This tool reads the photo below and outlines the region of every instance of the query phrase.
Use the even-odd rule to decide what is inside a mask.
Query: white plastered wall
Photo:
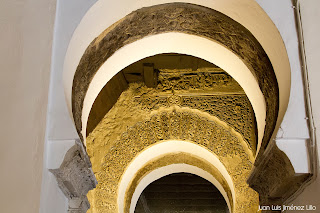
[[[66,1],[62,0],[57,0],[53,42],[51,72],[47,114],[46,133],[44,149],[42,181],[41,188],[40,207],[39,213],[60,213],[67,212],[67,206],[68,202],[66,198],[59,188],[53,174],[47,169],[54,169],[59,167],[59,163],[61,163],[67,150],[75,144],[75,139],[78,139],[78,136],[67,108],[67,105],[65,100],[62,76],[63,64],[66,51],[70,40],[75,29],[86,12],[96,1],[94,0],[70,0]]]
[[[45,131],[46,127],[46,114],[50,74],[51,52],[56,0],[44,0],[22,1],[18,0],[10,1],[0,1],[0,131],[1,135],[0,162],[1,179],[0,184],[0,200],[1,212],[6,213],[33,213],[38,212],[40,200]]]
[[[301,17],[303,32],[307,66],[308,80],[310,92],[311,104],[315,128],[316,128],[315,136],[319,141],[320,135],[320,97],[319,93],[320,89],[319,83],[320,75],[319,69],[320,65],[319,61],[320,55],[320,41],[319,37],[320,33],[320,28],[319,24],[320,16],[320,1],[316,0],[300,0]],[[319,197],[320,189],[320,183],[319,174],[318,172],[316,181],[312,183],[292,202],[295,205],[311,205],[316,206],[317,209],[312,212],[318,212],[320,209],[320,201]],[[320,146],[318,140],[317,149],[319,153]]]

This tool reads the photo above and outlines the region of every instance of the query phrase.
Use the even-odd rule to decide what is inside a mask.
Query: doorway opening
[[[229,212],[227,204],[224,198],[218,189],[210,182],[196,175],[188,173],[175,173],[163,177],[153,182],[144,189],[140,196],[135,209],[135,213],[158,213],[181,212],[192,212],[215,213],[224,213]]]

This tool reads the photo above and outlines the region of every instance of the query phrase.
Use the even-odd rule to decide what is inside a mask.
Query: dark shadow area
[[[226,201],[217,188],[213,184],[202,178],[196,175],[185,173],[176,173],[164,177],[157,180],[152,183],[144,190],[140,196],[136,206],[135,213],[173,213],[188,212],[217,213],[224,213],[229,212]]]

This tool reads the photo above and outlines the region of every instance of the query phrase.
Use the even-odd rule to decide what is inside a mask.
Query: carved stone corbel
[[[258,162],[256,162],[251,174],[247,181],[250,187],[259,193],[260,205],[268,206],[275,205],[281,205],[296,192],[307,179],[311,175],[308,173],[297,173],[294,168],[286,154],[278,148],[275,141],[273,141],[268,150],[266,150],[262,158],[260,158]]]
[[[85,213],[90,207],[90,205],[86,195],[92,189],[96,187],[97,183],[95,176],[91,168],[92,166],[88,156],[82,142],[76,140],[76,144],[68,150],[61,165],[59,169],[50,169],[49,171],[53,173],[58,183],[59,187],[62,191],[69,201],[68,209],[68,213]]]

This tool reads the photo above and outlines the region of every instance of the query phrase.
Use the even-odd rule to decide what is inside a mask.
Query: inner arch
[[[220,158],[205,148],[194,143],[176,140],[168,140],[170,141],[161,142],[154,145],[145,150],[137,156],[135,158],[126,169],[122,176],[118,191],[118,203],[120,212],[123,212],[125,205],[125,200],[129,198],[131,200],[130,211],[134,210],[134,208],[139,196],[144,188],[149,184],[155,180],[171,173],[184,172],[195,174],[209,181],[217,187],[223,195],[227,201],[229,208],[236,205],[236,198],[234,184],[232,178],[223,164],[219,159]],[[170,162],[164,157],[172,153],[185,153],[189,154],[188,159],[193,163],[197,162],[189,156],[197,156],[202,162],[201,164],[204,168],[200,168],[200,164],[190,165],[185,161],[178,164],[175,162],[172,164],[155,169],[149,173],[148,173],[138,182],[137,186],[134,186],[134,181],[139,174],[142,169],[147,167],[148,164],[157,166],[159,159],[163,158],[168,163]],[[204,162],[214,167],[210,169],[205,169]],[[129,188],[134,188],[134,192],[132,196],[128,195],[128,192],[133,191]],[[174,160],[178,160],[180,159],[174,156]],[[227,190],[229,193],[230,199],[229,200]],[[143,177],[143,174],[139,175]],[[212,174],[209,173],[210,170]]]
[[[228,206],[224,198],[218,189],[209,181],[199,176],[189,173],[174,173],[163,177],[153,182],[146,187],[141,194],[137,202],[134,213],[154,212],[155,213],[159,212],[178,211],[176,212],[190,211],[220,213],[221,212],[225,213],[229,211]]]
[[[135,92],[135,101],[143,103],[143,108],[155,110],[161,106],[166,107],[175,103],[167,102],[174,97],[180,99],[178,104],[182,107],[189,107],[203,111],[217,117],[229,125],[242,135],[249,145],[254,154],[256,153],[258,137],[255,113],[247,96],[242,88],[235,79],[230,76],[227,72],[214,64],[200,58],[183,54],[170,53],[168,54],[158,54],[138,61],[128,66],[112,77],[99,93],[91,108],[86,127],[86,136],[88,136],[103,118],[116,103],[121,94],[127,89],[132,90],[133,84],[141,84],[147,86],[143,89],[140,85],[133,90],[146,90],[145,92]],[[152,107],[152,105],[157,105],[158,102],[159,107]]]
[[[201,37],[179,33],[166,33],[148,37],[137,41],[120,49],[107,60],[99,70],[92,80],[85,98],[82,113],[82,134],[86,135],[86,129],[90,112],[91,109],[96,98],[108,81],[119,72],[128,66],[136,62],[149,56],[152,56],[163,53],[172,53],[185,54],[203,59],[219,67],[228,73],[242,87],[252,106],[257,123],[258,151],[264,134],[266,114],[266,106],[264,97],[259,87],[258,83],[246,65],[242,61],[242,60],[226,48],[217,43]],[[187,44],[197,44],[195,45],[185,45]],[[148,47],[153,46],[153,48]]]

